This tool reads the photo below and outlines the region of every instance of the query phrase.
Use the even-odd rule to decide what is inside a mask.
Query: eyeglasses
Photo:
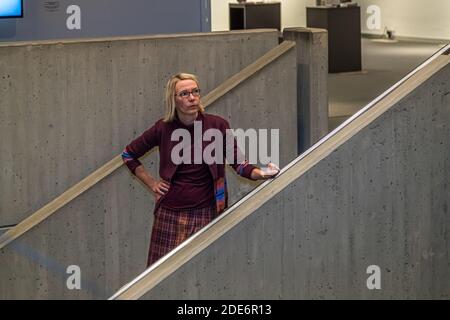
[[[200,90],[201,89],[197,88],[190,91],[183,91],[177,94],[174,95],[182,98],[186,98],[190,96],[191,94],[195,97],[201,96],[200,95]]]

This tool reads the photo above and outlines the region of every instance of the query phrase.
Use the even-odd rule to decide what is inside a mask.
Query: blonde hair
[[[165,116],[163,120],[165,122],[169,122],[173,121],[176,115],[175,89],[178,82],[182,80],[192,80],[196,82],[197,86],[199,86],[199,82],[197,77],[195,75],[187,73],[178,73],[170,78],[167,83],[165,96],[166,112]],[[199,111],[203,113],[204,111],[204,107],[200,100],[199,107]]]

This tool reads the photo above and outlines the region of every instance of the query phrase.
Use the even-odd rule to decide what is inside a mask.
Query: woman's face
[[[197,83],[193,80],[181,80],[176,83],[175,89],[175,96],[176,108],[178,115],[196,115],[199,109],[200,96],[194,96],[196,89],[199,89]],[[184,97],[180,96],[180,93],[187,93],[187,96]],[[191,93],[194,91],[194,94]]]

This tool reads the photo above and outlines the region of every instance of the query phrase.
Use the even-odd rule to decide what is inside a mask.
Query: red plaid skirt
[[[147,266],[149,266],[173,249],[200,229],[217,217],[217,211],[215,203],[213,206],[195,209],[171,209],[158,206],[154,214],[155,218],[152,230]]]

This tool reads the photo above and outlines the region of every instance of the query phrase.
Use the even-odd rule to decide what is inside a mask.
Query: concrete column
[[[325,29],[303,28],[285,28],[283,32],[284,40],[288,40],[295,41],[297,45],[297,68],[298,86],[297,95],[298,110],[297,114],[298,120],[298,152],[302,153],[328,133],[328,88],[327,84],[328,70],[328,34]]]

